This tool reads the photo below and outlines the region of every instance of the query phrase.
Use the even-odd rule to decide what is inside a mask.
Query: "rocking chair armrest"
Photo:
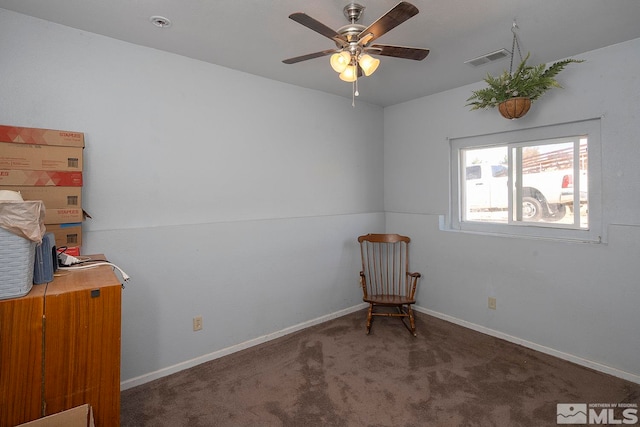
[[[360,280],[359,280],[365,299],[367,296],[367,290],[366,277],[364,273],[364,271],[360,271],[359,276],[360,274]]]
[[[417,272],[406,272],[407,276],[410,277],[411,288],[410,292],[411,298],[415,298],[415,294],[417,287],[418,282],[421,277],[421,274]]]

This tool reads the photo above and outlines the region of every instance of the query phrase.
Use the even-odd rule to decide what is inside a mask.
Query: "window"
[[[464,231],[497,233],[521,236],[600,241],[601,237],[599,170],[600,161],[599,120],[588,120],[579,122],[486,135],[451,140],[452,199],[450,228]]]

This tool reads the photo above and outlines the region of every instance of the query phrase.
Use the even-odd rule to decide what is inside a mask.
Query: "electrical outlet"
[[[203,325],[203,320],[201,315],[199,315],[193,318],[193,331],[198,331],[202,329]]]
[[[496,298],[492,297],[489,297],[488,300],[488,308],[491,309],[496,310]]]

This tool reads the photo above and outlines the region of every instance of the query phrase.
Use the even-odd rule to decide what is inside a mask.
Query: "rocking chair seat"
[[[386,295],[382,294],[380,295],[368,295],[367,297],[363,297],[363,301],[368,303],[372,303],[378,305],[384,305],[393,306],[409,304],[415,304],[415,299],[411,299],[404,296],[398,295]]]

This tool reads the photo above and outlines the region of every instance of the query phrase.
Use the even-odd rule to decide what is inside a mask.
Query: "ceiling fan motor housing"
[[[337,32],[344,37],[345,40],[350,44],[357,44],[360,40],[359,36],[362,31],[366,28],[364,25],[358,24],[348,24],[338,29]],[[344,43],[340,43],[336,40],[336,45],[339,47],[348,47]]]

